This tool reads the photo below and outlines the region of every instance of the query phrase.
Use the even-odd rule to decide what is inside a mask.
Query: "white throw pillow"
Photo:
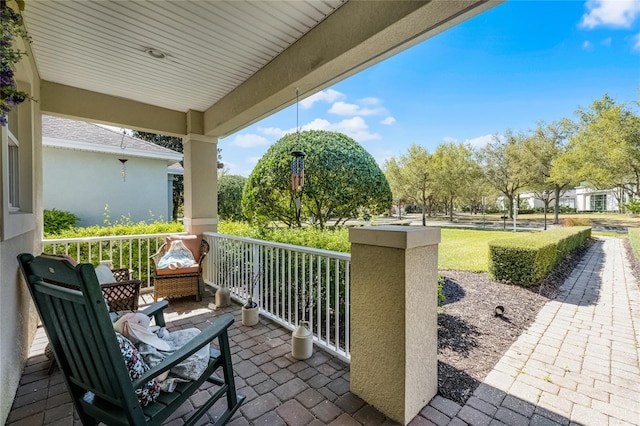
[[[111,270],[107,266],[103,265],[98,265],[95,269],[96,275],[100,284],[107,284],[117,282]]]

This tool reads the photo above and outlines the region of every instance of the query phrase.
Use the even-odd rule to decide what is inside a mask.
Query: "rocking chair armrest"
[[[161,362],[146,372],[136,380],[133,383],[134,388],[139,388],[152,378],[154,378],[173,367],[195,353],[203,347],[209,344],[222,333],[227,330],[229,326],[233,323],[234,319],[232,314],[224,314],[215,320],[215,322],[203,330],[196,336]]]
[[[155,320],[156,325],[162,327],[166,326],[164,317],[163,313],[164,309],[168,307],[169,304],[167,300],[163,300],[152,304],[139,312],[143,313],[149,317],[153,316]]]

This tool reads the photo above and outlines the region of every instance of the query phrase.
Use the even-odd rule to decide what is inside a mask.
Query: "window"
[[[575,197],[561,197],[559,201],[559,206],[574,209],[576,208],[576,201]]]
[[[35,218],[33,213],[34,203],[34,172],[32,164],[34,143],[33,134],[33,102],[24,102],[11,110],[7,116],[8,124],[0,128],[1,144],[0,156],[2,174],[0,196],[2,203],[0,227],[0,240],[7,240],[36,229]]]
[[[590,196],[590,210],[593,211],[599,212],[601,211],[605,211],[607,206],[607,198],[606,194],[595,194]]]
[[[8,135],[8,170],[9,192],[8,199],[10,211],[18,211],[20,207],[20,186],[19,147],[18,142],[14,135],[9,130]]]

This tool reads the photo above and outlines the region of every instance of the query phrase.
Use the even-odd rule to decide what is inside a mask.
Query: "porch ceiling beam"
[[[41,113],[88,121],[162,134],[179,136],[187,134],[187,113],[151,105],[127,99],[81,89],[69,86],[42,80],[41,82],[40,103]]]
[[[400,51],[418,43],[503,2],[505,0],[365,1],[351,0],[344,5],[246,81],[208,109],[204,115],[204,134],[221,137],[240,129],[293,103],[295,99],[295,89],[299,87],[302,98],[349,76]]]

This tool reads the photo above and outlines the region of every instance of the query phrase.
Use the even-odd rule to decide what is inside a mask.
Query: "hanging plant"
[[[7,126],[7,115],[13,106],[15,106],[27,100],[34,100],[28,93],[18,90],[14,77],[15,66],[22,58],[27,53],[16,49],[14,42],[15,38],[20,37],[30,44],[30,39],[23,25],[22,16],[7,5],[7,0],[0,0],[0,21],[1,25],[0,46],[1,52],[0,59],[0,125]],[[20,11],[24,10],[24,1],[18,0],[16,2]]]

